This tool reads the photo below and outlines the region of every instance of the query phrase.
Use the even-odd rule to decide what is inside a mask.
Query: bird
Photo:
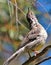
[[[35,56],[39,53],[38,50],[40,50],[43,46],[44,45],[46,40],[48,36],[48,35],[45,29],[38,21],[33,11],[31,10],[30,9],[29,7],[28,10],[26,17],[29,24],[30,31],[29,31],[27,35],[26,34],[22,42],[21,43],[20,47],[19,48],[19,49],[23,47],[31,42],[33,42],[34,41],[42,38],[41,42],[40,39],[37,44],[36,43],[34,48]],[[39,43],[39,44],[38,45],[38,43]],[[29,55],[30,55],[30,54],[29,53]]]
[[[17,56],[19,56],[20,52],[21,54],[22,52],[23,51],[26,49],[26,50],[28,54],[30,58],[31,56],[29,51],[32,50],[34,52],[34,56],[38,56],[36,55],[39,54],[41,49],[42,49],[45,43],[48,36],[48,35],[44,27],[39,23],[37,18],[36,18],[35,14],[32,10],[28,8],[28,13],[27,11],[26,17],[27,21],[29,24],[30,31],[26,34],[19,47],[15,53],[5,61],[3,65],[6,65],[7,64]],[[23,50],[23,49],[24,49],[24,50]]]

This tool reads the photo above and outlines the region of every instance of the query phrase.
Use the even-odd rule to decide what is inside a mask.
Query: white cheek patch
[[[31,19],[34,25],[36,23],[34,19],[35,18],[31,18]]]

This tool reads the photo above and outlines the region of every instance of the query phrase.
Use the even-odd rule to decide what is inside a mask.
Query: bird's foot
[[[33,50],[34,52],[34,56],[37,56],[39,53],[39,51]]]

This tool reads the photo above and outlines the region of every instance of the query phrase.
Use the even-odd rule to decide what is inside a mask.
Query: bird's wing
[[[30,42],[35,41],[33,40],[37,40],[36,39],[39,35],[39,33],[34,33],[36,32],[32,29],[25,37],[21,43],[20,48],[24,46]],[[38,31],[39,30],[35,31],[38,32]]]

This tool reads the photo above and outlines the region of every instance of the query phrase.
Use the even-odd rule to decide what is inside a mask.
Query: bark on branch
[[[51,59],[51,57],[47,57],[43,59],[34,65],[38,65],[47,60]]]
[[[26,65],[32,62],[36,59],[40,57],[44,54],[51,48],[51,44],[46,44],[48,45],[45,45],[42,51],[36,56],[34,56],[30,58],[24,63],[21,65]],[[44,59],[39,62],[40,63],[34,64],[37,65],[46,60],[51,58],[51,57]]]

